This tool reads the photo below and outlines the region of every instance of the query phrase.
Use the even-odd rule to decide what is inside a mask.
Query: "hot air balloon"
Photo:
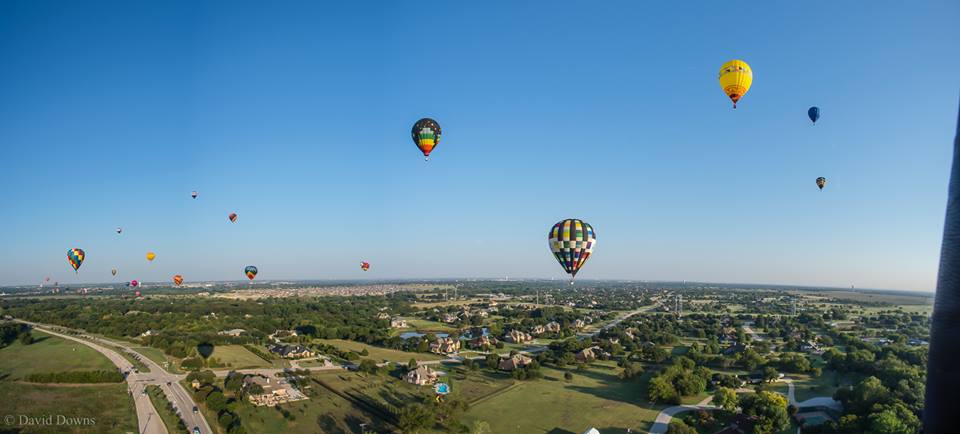
[[[50,281],[50,277],[45,277],[45,282],[49,282]]]
[[[245,275],[249,278],[248,279],[252,281],[258,273],[258,269],[254,266],[246,266],[244,270]]]
[[[822,190],[827,182],[826,178],[822,177],[818,177],[816,180],[816,184],[822,192]]]
[[[366,261],[361,261],[361,269],[364,271],[368,271],[370,268],[370,263]]]
[[[112,268],[111,270],[111,274],[114,276],[116,276],[118,272],[119,271],[115,268]]]
[[[68,250],[67,255],[68,261],[77,273],[84,260],[85,256],[85,252],[81,249],[77,248],[75,248]]]
[[[818,119],[819,119],[820,115],[820,111],[819,107],[815,106],[813,106],[808,109],[808,116],[813,123],[815,124]]]
[[[141,292],[139,291],[135,291],[135,295],[136,297],[140,297],[141,296]]]
[[[595,234],[592,226],[578,219],[565,219],[555,224],[548,234],[549,247],[564,270],[571,275],[571,285],[577,273],[590,256],[596,243]]]
[[[139,285],[139,281],[137,280],[132,280],[129,282],[129,286],[134,287],[138,287]]]
[[[749,65],[745,62],[741,60],[732,60],[725,63],[721,68],[719,74],[719,81],[723,90],[732,101],[735,110],[738,101],[742,98],[749,89],[753,81],[752,71]]]
[[[198,192],[196,191],[192,191],[191,193],[191,197],[194,199],[196,199],[198,195]]]
[[[426,160],[429,161],[429,156],[432,151],[439,143],[441,135],[441,127],[436,121],[430,118],[422,118],[415,123],[411,132],[413,141],[423,154]]]
[[[176,286],[180,286],[183,282],[183,278],[182,276],[178,274],[173,276],[173,281],[175,285]]]
[[[154,252],[151,251],[146,253],[146,258],[148,261],[152,261],[155,259],[156,255]]]
[[[238,217],[236,213],[231,213],[227,216],[230,221],[235,223],[237,221],[237,217]]]
[[[123,228],[119,227],[118,226],[116,230],[117,234],[121,234],[122,233],[122,229]]]

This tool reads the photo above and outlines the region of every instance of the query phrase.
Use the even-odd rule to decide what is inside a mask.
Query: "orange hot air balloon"
[[[180,274],[173,276],[173,281],[175,285],[176,286],[180,286],[183,282],[183,278]]]
[[[232,222],[234,223],[236,222],[238,217],[236,213],[231,213],[228,215],[228,219]]]

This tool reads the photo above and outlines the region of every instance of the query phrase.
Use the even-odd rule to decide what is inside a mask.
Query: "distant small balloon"
[[[45,277],[45,282],[49,282],[50,281],[50,277]]]
[[[141,292],[139,291],[135,291],[135,295],[136,297],[140,297],[141,296]]]
[[[198,195],[198,192],[196,191],[192,191],[191,196],[194,199],[196,199]]]
[[[236,213],[231,213],[228,215],[228,219],[232,222],[234,223],[236,222],[238,217]]]
[[[813,106],[808,109],[808,116],[813,123],[815,124],[818,119],[819,119],[820,115],[820,111],[819,107]]]
[[[151,251],[146,253],[146,258],[148,261],[152,261],[155,259],[156,255],[154,252]]]
[[[132,280],[129,282],[129,286],[134,287],[138,287],[139,285],[139,281],[137,280]],[[139,296],[139,293],[138,294]]]
[[[119,271],[115,268],[111,269],[111,274],[114,276],[116,276],[118,272]]]
[[[361,264],[361,269],[364,271],[368,271],[370,268],[370,263],[366,261],[362,261]]]
[[[826,178],[822,177],[818,177],[816,180],[816,184],[822,192],[822,190],[827,182]]]
[[[183,282],[183,278],[180,274],[173,276],[173,281],[175,285],[176,286],[180,286]]]
[[[116,230],[117,234],[121,234],[122,233],[122,229],[121,227],[117,227]]]
[[[246,266],[244,270],[245,275],[249,278],[248,279],[252,281],[256,276],[258,272],[258,271],[257,267],[253,266]]]

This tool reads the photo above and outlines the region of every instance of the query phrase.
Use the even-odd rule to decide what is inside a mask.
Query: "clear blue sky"
[[[0,208],[0,284],[38,283],[45,276],[67,283],[111,281],[110,267],[121,269],[117,280],[167,280],[176,272],[188,279],[241,279],[244,265],[258,265],[261,279],[492,277],[563,277],[545,242],[549,226],[566,217],[582,218],[595,226],[599,242],[581,277],[779,283],[933,290],[935,280],[960,84],[960,2],[949,0],[924,2],[760,2],[751,7],[723,2],[515,2],[92,2],[0,1],[0,139],[4,201]],[[716,81],[720,64],[737,57],[750,63],[756,79],[735,112]],[[439,120],[445,135],[427,164],[409,139],[410,125],[424,115]],[[64,257],[70,247],[84,248],[89,256],[76,277]],[[822,120],[812,127],[805,113],[811,104],[822,107]],[[813,185],[817,175],[830,179],[823,193]],[[369,274],[358,270],[361,258],[374,264]],[[152,264],[143,259],[149,249],[159,254]],[[240,214],[236,225],[226,221],[231,210]]]

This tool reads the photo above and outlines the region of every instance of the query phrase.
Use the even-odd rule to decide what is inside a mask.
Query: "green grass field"
[[[162,350],[150,347],[137,347],[132,349],[162,367],[166,361],[170,364],[165,368],[168,372],[179,374],[183,372],[179,368],[179,360],[174,357],[166,355]]]
[[[19,425],[19,419],[13,425],[5,427],[22,434],[49,433],[137,433],[137,422],[133,400],[128,394],[126,384],[102,384],[85,386],[29,384],[0,381],[0,415],[25,415],[35,417],[45,417],[52,415],[55,424],[59,414],[69,418],[93,418],[93,424],[86,426],[65,426],[33,427]]]
[[[225,345],[223,346],[216,346],[213,351],[211,358],[215,357],[227,368],[237,369],[260,368],[265,368],[274,367],[274,363],[267,362],[240,345]]]
[[[451,326],[448,324],[440,322],[414,318],[407,318],[408,329],[412,328],[422,332],[432,331],[435,332],[448,332],[457,330],[456,328]]]
[[[605,434],[626,433],[626,428],[632,428],[633,432],[642,432],[649,428],[662,406],[658,405],[650,406],[646,399],[646,386],[650,373],[637,380],[625,383],[616,377],[618,370],[608,365],[596,364],[584,371],[572,371],[574,376],[571,382],[563,380],[563,371],[543,368],[545,377],[541,380],[521,382],[516,386],[492,399],[484,400],[472,406],[464,418],[469,424],[476,420],[483,420],[490,424],[494,433],[529,433],[582,432],[586,427],[593,426]]]
[[[0,379],[11,380],[20,380],[31,374],[71,371],[113,370],[117,367],[105,357],[95,350],[83,344],[50,335],[34,330],[32,334],[35,340],[33,344],[25,346],[18,341],[0,350]]]
[[[438,355],[426,353],[414,353],[377,347],[358,342],[335,339],[331,340],[327,339],[320,339],[319,341],[327,345],[331,345],[344,350],[359,352],[366,348],[370,355],[364,357],[369,358],[379,362],[384,360],[406,364],[412,357],[419,361],[434,360],[441,360],[446,358]]]

